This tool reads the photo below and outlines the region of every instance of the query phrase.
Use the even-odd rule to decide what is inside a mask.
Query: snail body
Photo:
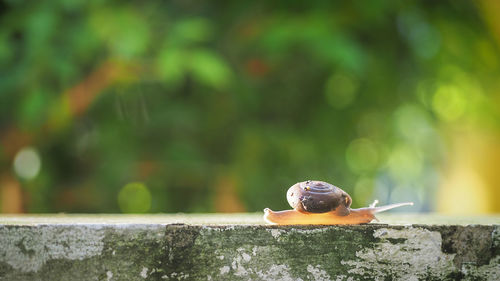
[[[351,197],[343,190],[333,185],[326,182],[310,181],[300,182],[290,187],[287,193],[287,201],[294,210],[274,211],[268,208],[264,209],[264,220],[270,224],[287,225],[315,224],[326,225],[336,224],[340,225],[359,224],[368,223],[375,219],[375,213],[385,211],[394,208],[414,204],[410,202],[406,203],[400,203],[377,207],[375,207],[376,201],[370,206],[365,208],[353,209],[350,208],[352,201]]]

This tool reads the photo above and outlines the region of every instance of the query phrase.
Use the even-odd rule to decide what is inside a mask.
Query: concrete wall
[[[79,223],[77,219],[74,223],[54,224],[0,224],[0,280],[333,280],[454,280],[464,278],[470,280],[500,280],[500,225],[399,225],[371,224],[358,226],[292,227],[281,227],[261,225],[196,225],[149,223],[135,224],[113,223]]]

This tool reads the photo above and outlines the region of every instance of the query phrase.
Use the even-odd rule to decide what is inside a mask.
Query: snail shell
[[[293,209],[300,212],[317,213],[323,213],[331,211],[335,211],[340,215],[348,215],[350,211],[348,211],[353,199],[343,190],[329,183],[321,181],[313,181],[309,180],[307,181],[297,183],[289,188],[287,192],[287,198],[288,202]]]
[[[302,225],[306,224],[325,225],[347,225],[368,223],[375,219],[376,220],[375,214],[395,208],[414,204],[411,202],[399,203],[376,207],[377,199],[370,207],[355,209],[350,209],[352,199],[345,191],[331,184],[321,181],[309,181],[296,183],[287,190],[287,199],[293,210],[274,211],[268,208],[264,208],[264,220],[268,223],[282,225]]]

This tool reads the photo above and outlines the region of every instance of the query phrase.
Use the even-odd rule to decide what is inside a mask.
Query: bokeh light
[[[151,203],[152,199],[150,192],[144,183],[137,182],[133,182],[125,185],[120,191],[118,195],[118,202],[121,210],[125,213],[143,213],[149,211],[151,207]]]
[[[389,173],[393,179],[394,179],[398,182],[403,183],[410,182],[418,179],[421,174],[423,167],[423,160],[422,156],[418,150],[413,146],[406,144],[400,144],[391,151],[387,163]]]
[[[419,106],[411,104],[407,104],[401,106],[396,110],[394,118],[396,124],[396,128],[403,138],[410,142],[421,145],[425,143],[433,135],[434,131],[432,125],[432,121],[427,112]]]
[[[440,117],[446,121],[452,121],[456,120],[463,115],[466,110],[467,102],[466,98],[459,88],[455,86],[451,85],[443,85],[439,87],[434,95],[433,102],[433,109]]]
[[[39,154],[35,148],[31,147],[25,147],[20,150],[16,155],[14,159],[13,167],[16,174],[21,178],[27,180],[31,180],[35,178],[39,174],[41,167],[41,159]]]

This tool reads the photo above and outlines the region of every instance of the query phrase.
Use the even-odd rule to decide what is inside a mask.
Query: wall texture
[[[474,280],[500,280],[500,225],[399,225],[373,224],[354,226],[297,227],[293,226],[281,227],[258,225],[202,225],[168,224],[79,223],[75,222],[62,224],[0,224],[0,280],[368,280],[422,280],[452,280],[463,278]]]

